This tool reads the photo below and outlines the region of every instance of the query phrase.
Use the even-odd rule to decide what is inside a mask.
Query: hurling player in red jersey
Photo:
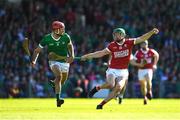
[[[147,33],[139,37],[135,38],[125,38],[126,34],[124,29],[120,28],[117,28],[113,30],[113,42],[110,43],[107,48],[103,49],[103,50],[92,53],[87,54],[82,56],[81,59],[84,60],[95,58],[99,58],[102,57],[106,55],[111,55],[111,59],[109,62],[109,66],[106,72],[106,83],[100,86],[96,86],[90,91],[89,96],[90,97],[91,97],[97,92],[101,89],[113,89],[106,99],[105,97],[105,99],[98,105],[96,109],[102,109],[104,105],[116,96],[121,91],[125,84],[128,78],[128,65],[130,61],[130,58],[132,51],[133,46],[136,44],[143,42],[148,39],[153,35],[158,33],[160,31],[156,28],[155,28]]]
[[[135,59],[137,63],[143,63],[141,62],[145,61],[144,67],[139,67],[138,74],[138,78],[140,82],[141,87],[141,91],[144,97],[144,104],[147,104],[147,99],[150,99],[151,101],[152,95],[152,84],[153,70],[154,70],[158,67],[156,66],[159,59],[159,54],[153,49],[148,48],[148,41],[145,41],[140,44],[141,49],[136,51],[134,58]]]

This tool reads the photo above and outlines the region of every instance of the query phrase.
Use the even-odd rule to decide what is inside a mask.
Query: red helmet
[[[65,28],[65,26],[63,22],[58,21],[54,21],[52,24],[52,29],[55,30],[53,29]]]

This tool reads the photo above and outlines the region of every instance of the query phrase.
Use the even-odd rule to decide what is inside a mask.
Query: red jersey
[[[129,65],[130,58],[132,51],[132,49],[134,45],[134,40],[136,39],[132,38],[130,39],[125,39],[125,42],[121,45],[118,43],[114,41],[109,44],[107,48],[111,53],[111,58],[109,62],[109,68],[118,69],[127,69],[128,67],[128,63]]]
[[[144,59],[146,62],[145,66],[142,68],[140,69],[153,69],[153,65],[154,65],[153,61],[154,55],[156,51],[153,49],[149,49],[148,51],[144,51],[141,49],[137,51],[136,50],[135,57],[137,62],[139,63],[143,62]]]

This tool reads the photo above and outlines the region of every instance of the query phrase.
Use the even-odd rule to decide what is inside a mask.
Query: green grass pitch
[[[154,99],[150,101],[148,101],[148,105],[143,105],[143,100],[141,99],[124,99],[122,104],[120,105],[117,104],[117,101],[113,100],[107,104],[105,105],[103,110],[96,110],[96,105],[102,101],[102,99],[65,99],[65,104],[63,104],[61,108],[57,108],[55,104],[56,103],[55,99],[0,99],[0,120],[57,120],[112,120],[180,120],[180,99]]]

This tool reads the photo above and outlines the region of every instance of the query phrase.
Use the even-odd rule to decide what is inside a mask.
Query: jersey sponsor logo
[[[119,52],[114,52],[114,57],[117,58],[125,57],[129,55],[129,50],[127,49],[128,50],[118,51]]]

